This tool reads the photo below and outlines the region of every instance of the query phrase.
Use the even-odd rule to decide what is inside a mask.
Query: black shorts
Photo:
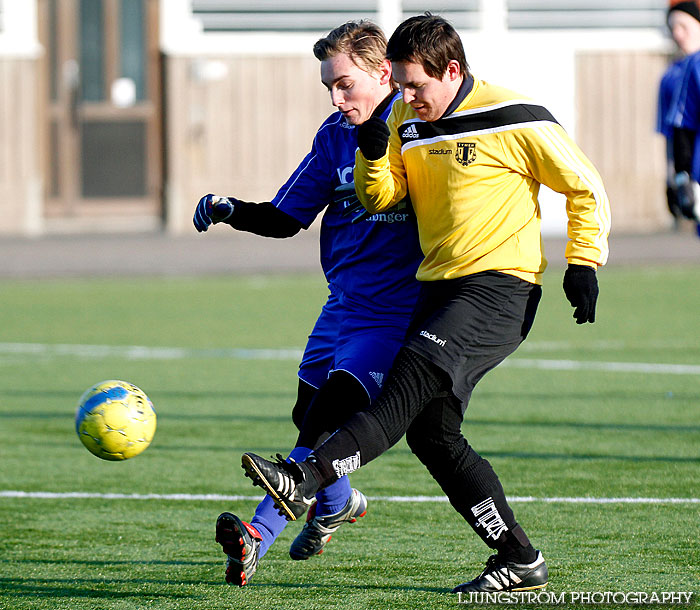
[[[423,282],[419,298],[408,333],[405,346],[425,357],[446,372],[452,380],[454,394],[461,400],[465,409],[474,386],[485,373],[499,364],[520,345],[531,329],[541,294],[541,287],[508,274],[492,271],[488,271],[449,280]]]

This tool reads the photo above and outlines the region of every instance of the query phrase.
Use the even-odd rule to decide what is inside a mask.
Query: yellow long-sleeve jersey
[[[452,114],[433,122],[421,121],[409,105],[397,100],[387,122],[391,132],[387,154],[378,160],[368,161],[358,150],[354,175],[358,198],[372,214],[387,209],[409,194],[418,220],[420,243],[425,257],[417,272],[417,279],[424,281],[448,279],[489,270],[501,271],[538,284],[546,266],[541,237],[541,218],[538,196],[540,183],[565,195],[569,238],[565,254],[569,263],[598,267],[607,261],[610,207],[600,176],[591,163],[546,109],[505,89],[475,79],[472,89]]]

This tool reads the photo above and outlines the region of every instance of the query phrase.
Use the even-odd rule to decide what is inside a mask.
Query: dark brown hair
[[[386,56],[391,62],[407,62],[420,64],[428,76],[439,79],[443,77],[451,60],[457,61],[460,66],[460,70],[463,75],[467,74],[469,69],[461,39],[451,24],[443,18],[427,13],[409,18],[399,25],[388,41]]]

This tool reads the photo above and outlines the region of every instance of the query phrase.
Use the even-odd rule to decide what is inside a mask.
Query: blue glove
[[[342,213],[343,217],[351,216],[351,224],[354,224],[366,218],[371,214],[363,207],[358,198],[355,189],[354,181],[349,183],[343,184],[335,188],[333,202],[337,204],[341,202],[344,206]]]
[[[210,224],[216,224],[225,221],[233,214],[235,199],[217,196],[212,194],[208,194],[201,198],[196,208],[193,220],[194,225],[198,232],[206,232]]]

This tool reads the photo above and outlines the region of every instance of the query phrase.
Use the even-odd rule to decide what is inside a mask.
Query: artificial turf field
[[[302,563],[291,561],[286,553],[301,524],[290,524],[262,561],[251,585],[241,589],[223,583],[223,555],[213,539],[215,517],[225,509],[250,519],[260,493],[242,474],[239,455],[247,449],[266,455],[289,449],[296,438],[289,416],[295,398],[297,361],[308,332],[326,295],[319,275],[282,276],[4,281],[0,294],[0,609],[67,609],[98,610],[160,608],[237,609],[433,609],[462,607],[448,589],[479,574],[490,552],[449,505],[403,441],[351,478],[371,499],[367,517],[338,531],[322,556]],[[560,286],[561,271],[547,271],[543,301],[530,339],[505,364],[487,375],[474,392],[464,427],[466,437],[496,467],[519,520],[549,562],[551,592],[694,592],[689,608],[700,604],[700,267],[650,269],[611,268],[600,273],[601,292],[596,325],[576,326]],[[85,451],[74,432],[74,409],[83,389],[110,377],[131,381],[148,392],[158,413],[158,428],[151,448],[127,462],[103,462]]]

